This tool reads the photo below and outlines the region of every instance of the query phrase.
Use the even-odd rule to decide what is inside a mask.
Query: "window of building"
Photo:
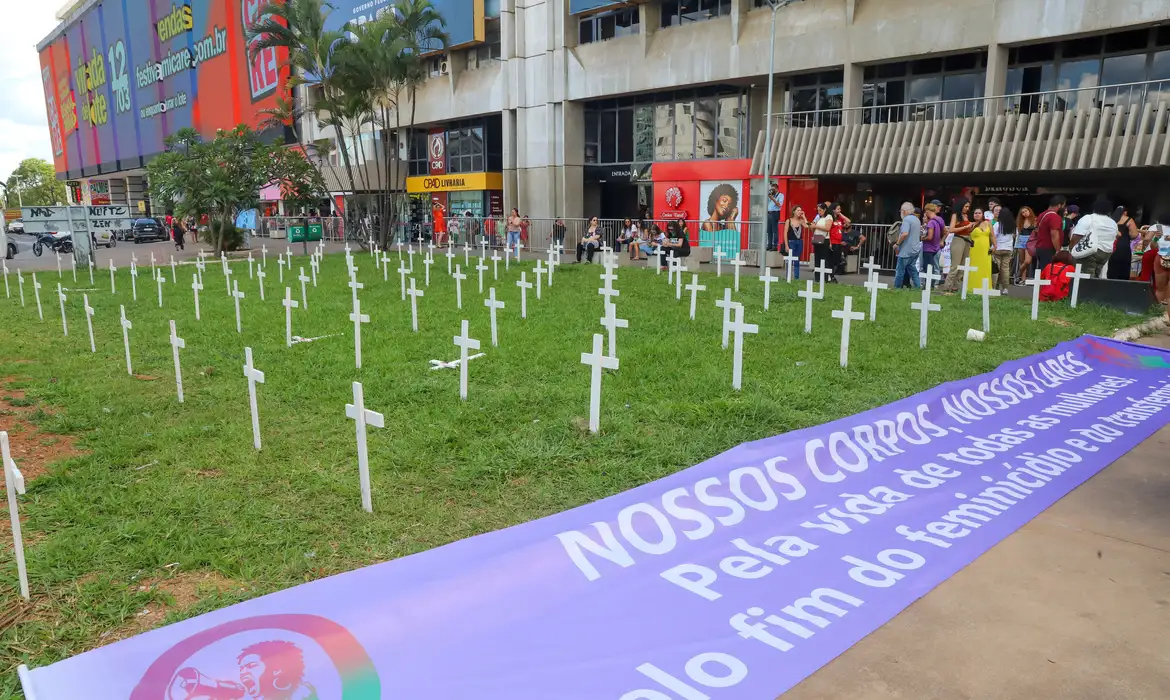
[[[585,163],[595,164],[746,157],[747,97],[743,91],[718,88],[611,100],[597,102],[586,107],[584,121]]]
[[[446,124],[446,173],[496,172],[502,170],[501,119],[499,115],[491,115],[486,118]],[[407,151],[408,171],[410,176],[428,175],[430,171],[428,151],[429,129],[415,129],[408,137]]]
[[[708,20],[723,16],[730,16],[731,10],[731,0],[666,0],[661,7],[661,27],[664,28]]]
[[[497,19],[500,15],[500,0],[484,0],[484,14],[486,19]]]
[[[628,7],[579,18],[579,31],[578,44],[584,44],[638,34],[640,30],[640,24],[639,11],[637,7]]]
[[[816,73],[798,75],[791,78],[791,100],[794,124],[804,126],[839,125],[841,117],[840,110],[843,105],[843,69]]]
[[[467,50],[467,70],[473,70],[487,64],[488,62],[500,59],[502,54],[501,45],[500,19],[487,19],[485,23],[485,38],[484,42]]]
[[[410,176],[420,176],[429,174],[427,143],[428,136],[425,130],[412,130],[407,137],[408,141],[408,171]]]
[[[862,101],[864,109],[863,117],[864,123],[879,123],[973,116],[982,115],[984,89],[986,77],[986,53],[978,52],[876,65],[865,67]]]

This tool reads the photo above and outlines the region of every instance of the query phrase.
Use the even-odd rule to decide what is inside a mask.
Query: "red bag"
[[[1069,296],[1071,280],[1066,274],[1075,271],[1074,266],[1063,263],[1052,262],[1041,271],[1041,279],[1051,281],[1050,285],[1040,287],[1040,301],[1061,301]]]

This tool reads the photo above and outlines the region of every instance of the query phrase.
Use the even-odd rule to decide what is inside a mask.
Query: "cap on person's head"
[[[936,207],[942,207],[943,203],[939,200],[938,199],[934,199],[929,202],[930,205],[934,205]]]
[[[922,212],[922,208],[916,207],[914,209],[914,214],[920,216],[921,216]]]
[[[1158,255],[1161,257],[1170,257],[1170,238],[1163,237],[1159,240],[1158,247]]]
[[[1074,204],[1066,206],[1066,212],[1072,214],[1079,214],[1079,206]]]

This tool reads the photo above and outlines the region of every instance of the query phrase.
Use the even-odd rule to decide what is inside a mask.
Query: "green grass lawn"
[[[882,292],[877,323],[854,323],[849,368],[837,365],[841,323],[829,315],[851,293],[856,310],[869,308],[864,289],[831,285],[815,307],[813,335],[803,334],[804,304],[784,282],[772,286],[771,310],[762,311],[762,284],[746,274],[737,298],[761,332],[745,339],[743,391],[731,391],[732,354],[720,348],[721,310],[713,305],[733,279],[704,269],[698,317],[689,321],[689,293],[678,302],[664,275],[641,269],[620,269],[618,311],[631,328],[619,331],[620,370],[604,376],[600,435],[586,433],[590,369],[580,364],[603,315],[597,265],[564,265],[540,302],[530,291],[527,320],[520,320],[516,265],[494,285],[508,307],[500,313],[500,348],[491,348],[488,317],[472,271],[463,289],[464,310],[456,311],[454,283],[439,256],[420,306],[420,333],[411,333],[409,303],[400,302],[395,260],[389,281],[360,253],[361,306],[373,321],[363,327],[363,369],[355,370],[350,296],[343,257],[326,258],[318,289],[309,288],[309,309],[294,311],[294,334],[332,337],[287,348],[276,266],[271,265],[263,304],[244,264],[233,266],[243,290],[243,335],[238,335],[218,262],[207,265],[201,322],[194,321],[190,266],[183,266],[159,309],[149,270],[139,278],[139,300],[132,303],[127,271],[119,271],[118,294],[111,297],[107,271],[90,293],[98,353],[90,354],[80,291],[67,299],[70,335],[62,338],[55,273],[40,274],[45,320],[38,321],[27,274],[25,308],[14,298],[0,300],[0,374],[40,409],[27,414],[42,432],[74,434],[84,454],[58,463],[32,481],[21,502],[34,606],[0,617],[0,696],[16,692],[15,664],[43,665],[125,635],[143,609],[166,610],[168,622],[251,597],[561,511],[651,481],[747,441],[847,416],[1047,348],[1084,333],[1108,334],[1137,320],[1093,306],[1045,305],[1035,323],[1025,299],[993,299],[992,332],[983,344],[965,341],[966,329],[982,326],[979,298],[937,297],[944,310],[931,316],[930,348],[918,349],[917,292]],[[354,379],[364,384],[366,407],[385,414],[386,428],[369,430],[374,514],[361,511],[353,423],[344,416]],[[460,319],[468,319],[487,356],[470,362],[469,401],[459,401],[457,370],[429,370],[429,359],[456,359]],[[203,590],[186,606],[142,582],[176,575],[212,572],[237,584],[227,591]],[[253,450],[243,358],[246,344],[267,379],[258,391],[264,451]],[[8,533],[0,557],[0,596],[10,612],[18,605],[17,578]],[[171,318],[188,345],[182,352],[186,404],[177,404],[167,322]],[[152,381],[126,375],[117,304],[127,306],[135,372],[158,378]]]

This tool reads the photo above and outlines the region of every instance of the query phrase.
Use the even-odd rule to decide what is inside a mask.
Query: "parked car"
[[[10,233],[24,233],[24,227],[23,220],[19,218],[13,220],[7,224],[7,231]]]
[[[0,232],[0,242],[3,242],[3,247],[6,259],[11,259],[17,255],[22,253],[26,253],[32,250],[37,238],[35,234],[15,233],[6,234]]]
[[[132,229],[132,238],[135,244],[150,240],[157,240],[164,241],[168,239],[167,235],[164,228],[157,219],[151,218],[141,218],[133,220]]]
[[[91,232],[91,242],[93,247],[103,247],[112,248],[116,246],[117,242],[117,238],[113,231],[107,229],[95,232]]]

